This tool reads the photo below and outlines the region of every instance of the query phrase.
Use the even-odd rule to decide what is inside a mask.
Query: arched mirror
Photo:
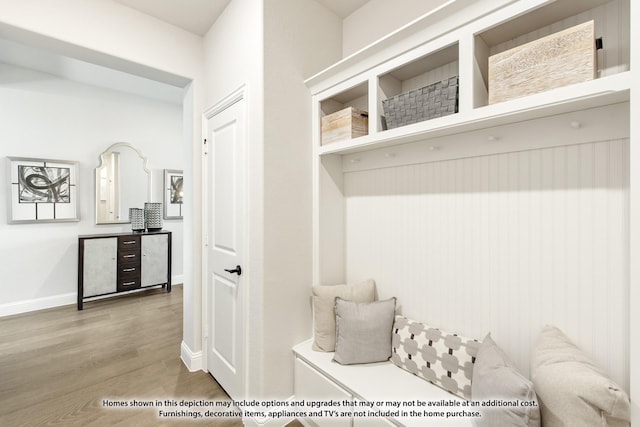
[[[112,145],[100,155],[100,164],[95,170],[96,198],[96,224],[128,223],[129,208],[136,207],[142,208],[145,202],[150,201],[151,193],[151,174],[147,164],[148,160],[139,149],[129,143],[119,142]]]

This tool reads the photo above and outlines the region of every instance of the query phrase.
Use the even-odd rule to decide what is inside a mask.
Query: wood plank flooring
[[[75,305],[0,318],[0,426],[166,426],[200,424],[230,427],[243,426],[240,418],[194,420],[190,418],[159,418],[157,409],[140,409],[103,407],[103,400],[183,400],[230,400],[210,375],[204,372],[189,372],[179,358],[182,335],[182,286],[175,286],[168,295],[163,289],[154,289],[138,294],[86,303],[84,311],[77,311]]]

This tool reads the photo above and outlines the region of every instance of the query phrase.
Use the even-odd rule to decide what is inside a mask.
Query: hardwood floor
[[[182,286],[175,286],[169,295],[162,289],[155,289],[139,294],[86,303],[84,311],[77,311],[75,305],[0,318],[0,426],[36,426],[47,425],[74,426],[167,426],[201,424],[234,427],[243,425],[239,418],[216,419],[166,418],[157,416],[159,408],[116,408],[103,406],[103,401],[159,400],[230,400],[210,375],[202,371],[190,373],[179,359],[182,336]]]

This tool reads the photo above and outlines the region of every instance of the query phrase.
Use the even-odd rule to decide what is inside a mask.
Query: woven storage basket
[[[448,79],[383,100],[383,107],[387,129],[390,129],[435,118],[453,114],[458,112],[458,76],[453,76]]]

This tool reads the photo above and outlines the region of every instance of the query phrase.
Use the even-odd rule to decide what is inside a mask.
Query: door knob
[[[242,271],[241,266],[237,265],[234,269],[223,269],[227,272],[233,274],[238,274],[239,277],[242,273]]]

